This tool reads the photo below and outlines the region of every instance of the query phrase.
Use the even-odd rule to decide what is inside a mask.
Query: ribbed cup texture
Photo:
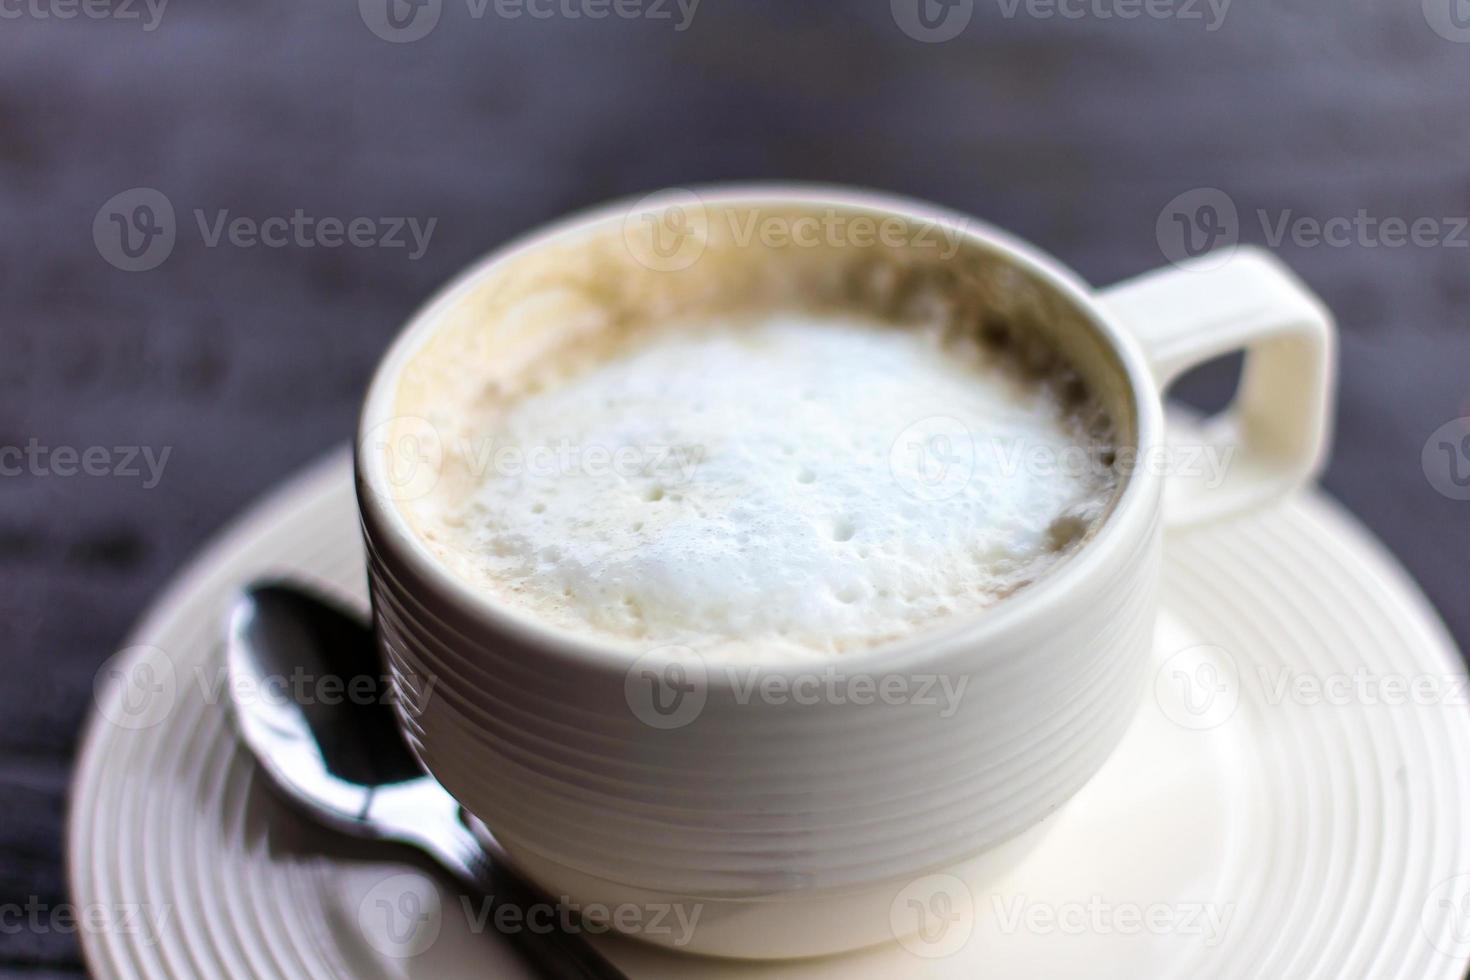
[[[988,849],[1036,824],[1082,787],[1116,745],[1138,702],[1153,631],[1159,544],[1156,522],[1131,551],[1114,547],[1109,567],[1072,584],[1063,615],[1023,618],[1009,631],[989,631],[973,642],[953,637],[895,670],[870,656],[852,670],[840,659],[797,674],[838,678],[835,698],[816,685],[801,700],[763,695],[758,671],[708,666],[703,707],[682,727],[654,728],[631,705],[625,684],[637,654],[608,650],[603,657],[575,658],[513,635],[439,582],[417,573],[392,534],[376,533],[370,507],[364,509],[374,615],[398,693],[402,721],[425,766],[503,840],[567,867],[616,882],[684,894],[724,897],[863,885],[951,864]],[[859,676],[910,695],[857,703],[864,688],[846,686]]]

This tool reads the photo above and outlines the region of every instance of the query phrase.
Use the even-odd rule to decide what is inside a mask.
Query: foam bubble
[[[1110,501],[1116,479],[1095,439],[1100,410],[1062,367],[1029,365],[1009,344],[945,341],[937,334],[844,316],[789,313],[747,321],[669,327],[598,363],[511,397],[471,397],[445,411],[462,425],[448,450],[461,472],[411,507],[418,529],[458,575],[537,618],[621,645],[683,644],[718,658],[751,661],[822,657],[873,646],[985,608],[1036,578],[1084,539]]]

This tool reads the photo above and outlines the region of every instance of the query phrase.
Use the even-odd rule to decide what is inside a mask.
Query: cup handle
[[[1100,291],[1101,302],[1141,343],[1162,395],[1183,372],[1215,357],[1243,349],[1247,355],[1241,381],[1230,406],[1187,437],[1172,423],[1166,436],[1172,448],[1165,492],[1165,521],[1170,527],[1198,524],[1264,504],[1298,488],[1318,474],[1330,446],[1335,384],[1335,325],[1323,303],[1278,259],[1261,249],[1242,247],[1225,259],[1214,253],[1174,268],[1156,271]]]

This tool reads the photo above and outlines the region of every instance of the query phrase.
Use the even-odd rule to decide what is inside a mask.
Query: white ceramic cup
[[[922,933],[936,890],[965,899],[1045,834],[1046,819],[1098,771],[1133,717],[1148,674],[1163,526],[1217,518],[1282,496],[1313,476],[1326,450],[1333,386],[1333,324],[1321,304],[1272,256],[1248,248],[1097,291],[1048,256],[978,221],[921,203],[835,188],[754,186],[677,192],[599,208],[516,242],[479,261],[413,317],[372,380],[361,423],[357,475],[378,636],[400,692],[400,718],[423,763],[548,893],[581,905],[637,906],[624,928],[646,940],[734,958],[817,955]],[[760,684],[679,651],[626,652],[538,622],[454,578],[413,530],[400,505],[432,470],[434,448],[399,410],[403,369],[429,340],[560,290],[557,269],[595,252],[597,274],[670,289],[688,304],[689,285],[739,247],[762,249],[755,262],[854,262],[866,248],[904,252],[930,264],[961,260],[999,311],[1048,332],[1111,408],[1132,461],[1111,512],[1080,551],[1038,581],[978,617],[834,662],[835,676],[805,663],[762,668]],[[1208,441],[1168,455],[1162,393],[1181,372],[1216,355],[1247,350],[1244,378],[1231,408],[1205,427]],[[648,928],[664,904],[699,910],[692,935]],[[950,259],[915,252],[922,234],[958,249]],[[728,232],[738,227],[786,230],[740,246]],[[1188,465],[1204,452],[1225,465],[1223,481],[1215,469]],[[526,343],[519,327],[491,342]]]

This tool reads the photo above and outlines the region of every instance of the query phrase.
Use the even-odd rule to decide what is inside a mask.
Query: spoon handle
[[[515,909],[515,921],[521,925],[502,934],[515,945],[522,958],[545,980],[628,980],[627,976],[591,946],[581,933],[569,927],[560,915],[538,916],[533,929],[529,911],[534,908],[558,910],[557,903],[518,873],[503,854],[489,853],[465,822],[458,804],[436,784],[432,784],[433,796],[427,788],[416,793],[419,821],[405,837],[431,854],[466,887],[485,897],[490,904],[484,922],[498,922],[503,908]]]
[[[524,959],[544,980],[628,980],[625,974],[593,948],[581,934],[566,929],[560,921],[551,921],[548,928],[531,929],[524,927],[509,932],[507,938],[511,939]],[[534,906],[551,905],[551,901],[502,862],[486,859],[479,875],[481,886],[492,899],[495,915],[501,907],[510,906],[520,909],[520,921],[524,922],[527,910]]]

